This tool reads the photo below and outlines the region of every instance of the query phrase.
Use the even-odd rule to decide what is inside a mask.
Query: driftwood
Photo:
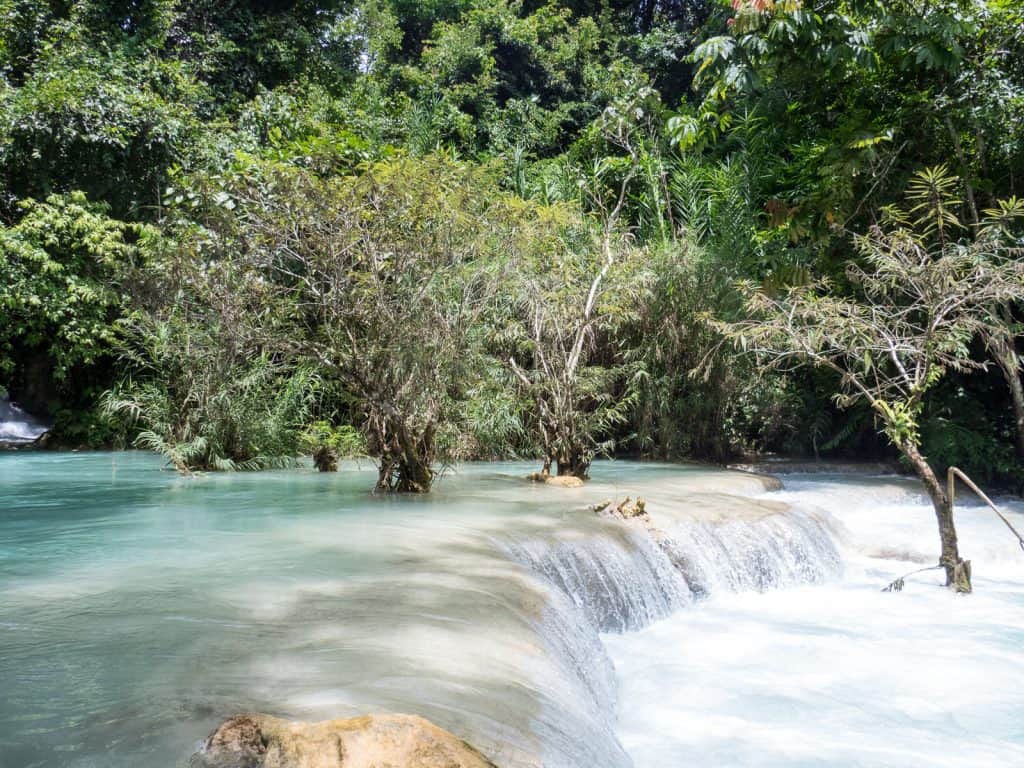
[[[623,519],[643,518],[645,520],[649,519],[644,499],[639,496],[634,502],[628,495],[625,499],[617,504],[610,500],[604,500],[590,507],[591,510],[600,515],[617,517]]]

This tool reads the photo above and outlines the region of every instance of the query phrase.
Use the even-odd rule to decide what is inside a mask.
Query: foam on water
[[[959,514],[965,555],[974,558],[977,595],[960,600],[922,577],[903,595],[880,594],[879,587],[935,555],[934,523],[915,483],[845,477],[787,478],[787,489],[769,494],[762,478],[706,468],[626,463],[598,464],[586,489],[554,489],[523,482],[526,464],[463,466],[427,498],[371,497],[372,467],[349,467],[333,477],[305,471],[177,479],[150,457],[131,454],[0,456],[0,736],[0,757],[19,765],[182,766],[195,744],[218,720],[241,709],[311,720],[387,710],[420,713],[477,745],[503,768],[671,768],[678,765],[941,765],[962,747],[963,765],[1011,764],[1020,756],[1024,630],[1020,557],[992,514],[971,506]],[[585,504],[642,494],[647,496],[650,519],[625,521],[597,517]]]
[[[785,490],[770,497],[793,505],[798,515],[833,514],[843,525],[834,529],[844,560],[842,576],[804,579],[824,583],[761,593],[745,590],[762,584],[726,579],[727,590],[714,590],[711,598],[637,633],[604,637],[621,680],[618,734],[637,768],[673,766],[847,766],[880,767],[1024,765],[1024,558],[998,519],[984,507],[970,505],[957,509],[962,553],[974,561],[975,595],[959,597],[940,586],[942,572],[926,572],[908,580],[905,593],[881,593],[880,588],[901,574],[935,562],[938,544],[932,510],[916,483],[896,478],[787,477]],[[1006,509],[1022,523],[1021,504],[1010,502]],[[700,552],[714,551],[703,543]]]
[[[25,443],[35,441],[47,431],[48,427],[39,420],[26,413],[26,412],[3,396],[0,400],[0,442],[17,443]]]

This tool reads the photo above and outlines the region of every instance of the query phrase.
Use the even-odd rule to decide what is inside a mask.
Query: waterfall
[[[29,443],[36,440],[47,431],[48,427],[37,419],[28,414],[15,404],[4,397],[0,399],[0,443]]]
[[[817,511],[791,510],[754,520],[744,519],[709,522],[697,520],[687,523],[677,523],[666,532],[661,545],[684,576],[695,598],[721,591],[764,591],[768,589],[810,583],[818,583],[841,572],[841,558],[833,538],[833,527],[828,517]]]
[[[609,522],[605,535],[567,540],[531,540],[508,545],[513,557],[556,587],[578,607],[594,628],[601,632],[635,631],[669,614],[691,601],[691,591],[681,572],[645,530]]]
[[[615,737],[617,706],[616,674],[600,634],[635,632],[715,592],[763,590],[801,583],[817,583],[839,574],[842,562],[834,540],[838,527],[826,513],[720,494],[660,500],[665,517],[627,520],[604,518],[581,519],[571,527],[509,534],[499,545],[547,591],[546,606],[534,620],[537,633],[562,672],[563,683],[569,686],[558,698],[562,712],[534,720],[549,750],[545,764],[561,765],[561,755],[577,753],[578,764],[628,768],[633,764]],[[584,739],[568,739],[564,728],[550,728],[549,723],[569,723],[588,734]],[[722,515],[723,504],[734,512]]]
[[[841,558],[835,543],[836,525],[826,513],[783,506],[769,513],[733,516],[707,515],[673,516],[663,521],[608,521],[602,532],[573,538],[539,537],[505,544],[511,556],[560,592],[577,608],[597,632],[627,632],[642,628],[713,592],[763,590],[805,583],[818,583],[841,573]]]

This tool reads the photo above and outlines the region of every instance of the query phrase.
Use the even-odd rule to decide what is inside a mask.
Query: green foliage
[[[594,99],[612,86],[602,56],[598,26],[589,18],[576,18],[553,2],[542,4],[528,15],[521,12],[518,3],[501,0],[494,2],[472,2],[457,20],[437,22],[416,66],[408,66],[401,72],[419,105],[413,116],[418,147],[428,149],[449,143],[477,152],[485,148],[498,153],[509,153],[519,146],[532,153],[550,153],[553,148],[565,148],[571,130],[578,130],[599,114],[601,104]]]
[[[313,408],[317,379],[310,370],[288,368],[266,356],[249,359],[231,359],[202,326],[194,326],[183,316],[175,313],[166,319],[138,318],[128,327],[121,355],[135,372],[102,397],[103,414],[122,419],[135,434],[134,446],[160,453],[178,472],[187,473],[198,470],[250,470],[290,466],[298,455],[302,441],[301,428]]]
[[[315,453],[318,449],[325,448],[333,449],[340,457],[353,458],[366,455],[366,443],[362,434],[354,426],[345,424],[336,426],[327,421],[320,420],[308,425],[302,432],[300,438],[303,449],[309,453]]]
[[[0,375],[13,375],[18,358],[30,354],[44,354],[52,362],[54,378],[64,383],[73,369],[98,363],[109,353],[116,321],[126,307],[127,298],[117,285],[131,270],[142,266],[153,231],[110,218],[104,204],[90,203],[81,192],[65,196],[51,196],[44,202],[25,200],[19,207],[22,216],[16,225],[0,229],[0,352]]]
[[[626,0],[337,0],[272,3],[91,0],[0,0],[0,378],[14,396],[49,403],[59,431],[68,444],[123,443],[125,423],[96,409],[97,394],[113,387],[133,430],[183,468],[253,467],[296,455],[308,425],[352,424],[386,465],[399,455],[439,461],[511,455],[561,457],[584,472],[591,456],[631,446],[651,455],[723,458],[748,450],[878,453],[873,420],[883,420],[897,443],[917,439],[943,457],[965,446],[1009,477],[1004,457],[1023,398],[1019,288],[984,306],[985,320],[948,338],[947,363],[923,371],[920,392],[885,399],[889,412],[829,399],[845,380],[836,371],[765,371],[727,344],[711,317],[736,322],[746,311],[736,282],[745,281],[770,302],[794,295],[824,301],[813,308],[847,312],[847,330],[865,327],[853,304],[896,308],[889,317],[909,328],[903,273],[880,260],[885,253],[942,261],[948,282],[1019,260],[1024,172],[1024,14],[1014,2]],[[862,378],[889,372],[893,359],[859,335],[811,329],[814,342],[838,341],[866,352],[848,360]],[[997,364],[961,395],[978,428],[943,410],[951,368],[977,370],[988,357]],[[550,417],[556,400],[569,428],[555,440]],[[116,382],[109,362],[112,343],[123,357]],[[604,268],[590,310],[585,298]]]
[[[955,381],[940,389],[927,408],[921,420],[921,440],[930,461],[940,473],[950,466],[957,466],[982,485],[1012,482],[1019,488],[1024,481],[1024,471],[1014,450],[1013,425],[1000,425],[984,407],[984,394],[969,389],[966,381]]]
[[[152,220],[166,167],[179,158],[199,126],[193,110],[201,92],[180,65],[150,57],[140,58],[88,47],[74,28],[66,28],[67,38],[41,49],[36,66],[19,88],[0,88],[0,192],[23,199],[80,190],[110,206],[115,215]]]

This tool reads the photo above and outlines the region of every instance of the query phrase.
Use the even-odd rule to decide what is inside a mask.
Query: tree
[[[636,396],[635,382],[630,376],[638,367],[629,364],[611,342],[617,331],[636,315],[643,296],[644,276],[640,252],[611,237],[602,248],[601,237],[580,221],[554,236],[534,243],[531,260],[514,264],[513,306],[514,316],[503,336],[513,349],[506,360],[524,395],[533,405],[532,419],[543,451],[543,474],[572,475],[586,480],[593,457],[614,447],[614,440],[608,439],[614,428],[625,423]]]
[[[312,367],[303,363],[290,344],[289,306],[250,264],[231,253],[232,242],[220,240],[211,230],[196,226],[176,213],[164,226],[163,240],[147,269],[134,269],[126,283],[133,309],[113,327],[122,376],[100,401],[106,415],[118,418],[135,436],[134,445],[161,454],[178,472],[254,470],[293,465],[302,446],[302,429],[311,416],[321,382]]]
[[[960,190],[968,220],[976,225],[982,205],[1015,193],[1022,169],[1020,153],[1006,137],[1018,134],[1024,115],[1020,107],[1024,87],[1022,19],[1018,3],[990,2],[882,0],[803,2],[799,0],[736,0],[727,26],[715,31],[692,52],[702,101],[697,109],[685,105],[674,124],[676,137],[684,146],[705,143],[717,152],[730,149],[729,124],[749,113],[761,117],[768,140],[765,154],[781,161],[764,194],[782,204],[802,240],[827,238],[833,222],[862,229],[883,205],[899,199],[908,178],[921,166],[953,161],[961,178]]]
[[[156,234],[151,228],[127,223],[111,218],[105,205],[90,202],[81,192],[64,196],[52,195],[44,201],[26,200],[18,206],[22,217],[16,225],[0,229],[0,376],[15,377],[22,373],[17,366],[40,356],[56,382],[65,385],[74,372],[79,374],[109,356],[114,338],[113,324],[127,309],[127,298],[120,284],[131,270],[141,265]],[[80,389],[84,384],[80,378],[74,385]]]
[[[595,454],[608,451],[615,443],[598,439],[616,426],[624,424],[637,395],[636,380],[628,375],[640,371],[615,348],[615,332],[637,317],[648,280],[641,249],[634,248],[621,226],[634,179],[643,166],[654,92],[642,82],[636,85],[607,108],[596,128],[605,149],[618,152],[594,159],[589,174],[576,179],[580,204],[590,211],[589,220],[564,229],[553,243],[537,250],[532,261],[516,266],[516,313],[512,333],[518,345],[508,359],[511,370],[535,405],[535,417],[544,453],[543,475],[549,474],[553,464],[558,474],[586,479]]]
[[[891,209],[888,228],[876,227],[853,240],[864,265],[851,265],[846,274],[860,292],[856,297],[843,296],[825,281],[775,297],[749,289],[747,306],[751,319],[735,323],[726,330],[740,345],[774,370],[805,364],[830,369],[838,376],[842,391],[835,396],[843,408],[863,400],[870,406],[889,440],[904,456],[923,483],[934,507],[941,543],[940,565],[945,569],[947,584],[961,591],[971,591],[969,564],[960,557],[951,499],[921,449],[919,419],[928,393],[948,370],[963,371],[984,367],[970,357],[970,343],[987,326],[991,306],[1021,296],[1023,271],[1021,263],[991,258],[998,241],[986,236],[962,244],[951,237],[957,222],[936,193],[936,173],[930,170],[917,176],[917,204],[909,213]],[[919,231],[909,228],[911,215]]]
[[[420,161],[405,159],[373,164],[356,177],[323,179],[297,169],[275,165],[255,169],[227,192],[237,204],[235,219],[241,256],[294,305],[294,348],[344,393],[355,422],[365,436],[367,453],[379,461],[378,491],[429,492],[436,474],[436,462],[454,458],[454,446],[465,419],[463,404],[482,363],[483,315],[489,311],[503,253],[512,246],[518,221],[529,216],[529,208],[497,192],[486,174],[437,156]]]

